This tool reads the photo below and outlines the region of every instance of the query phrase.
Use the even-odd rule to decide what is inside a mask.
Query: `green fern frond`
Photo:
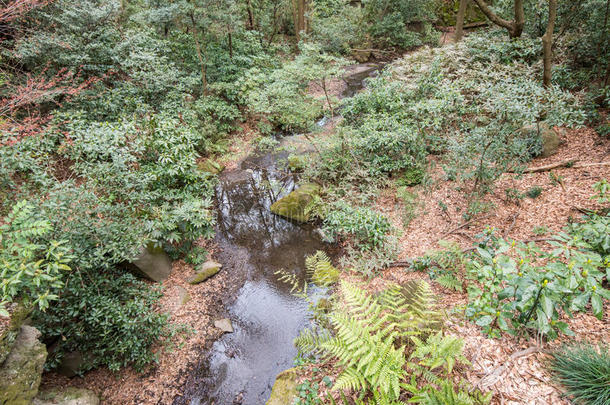
[[[339,270],[334,267],[326,253],[322,251],[317,251],[314,255],[308,256],[305,261],[306,269],[308,277],[316,284],[322,286],[328,286],[333,284],[338,280],[339,274]]]
[[[469,365],[469,361],[463,356],[462,352],[464,343],[462,339],[449,335],[443,336],[442,331],[429,337],[425,343],[415,337],[411,337],[416,346],[415,350],[410,357],[420,359],[419,364],[428,367],[429,370],[433,370],[439,367],[444,367],[447,373],[451,373],[453,367],[456,362]]]
[[[445,274],[436,278],[435,281],[439,283],[443,287],[454,290],[459,292],[463,292],[463,283],[452,274]]]

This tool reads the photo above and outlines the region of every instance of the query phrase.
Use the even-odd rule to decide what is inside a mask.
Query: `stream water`
[[[297,353],[292,341],[308,323],[308,303],[290,293],[291,286],[279,280],[276,272],[280,269],[294,273],[303,281],[305,277],[305,256],[327,248],[310,225],[296,224],[270,213],[271,204],[295,189],[295,177],[281,169],[281,160],[287,157],[287,152],[257,152],[245,159],[238,169],[222,174],[216,192],[218,207],[216,242],[220,249],[217,259],[223,264],[223,271],[231,272],[231,276],[244,281],[227,313],[233,324],[234,333],[225,334],[215,342],[204,364],[197,370],[196,383],[190,386],[181,401],[194,405],[223,405],[228,404],[261,405],[267,401],[277,374],[292,366]],[[362,88],[364,79],[371,76],[379,67],[366,65],[352,71],[345,79],[347,87],[342,96],[349,97]],[[284,141],[293,140],[299,136],[284,137]]]

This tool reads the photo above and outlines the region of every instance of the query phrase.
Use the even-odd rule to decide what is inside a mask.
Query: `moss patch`
[[[310,216],[307,210],[312,202],[314,201],[315,197],[319,195],[320,187],[315,184],[306,184],[274,203],[271,207],[271,212],[278,215],[300,222],[309,222]]]
[[[296,369],[292,368],[284,371],[279,374],[278,375],[272,389],[270,398],[266,403],[266,405],[281,405],[292,404],[296,397],[297,377]]]

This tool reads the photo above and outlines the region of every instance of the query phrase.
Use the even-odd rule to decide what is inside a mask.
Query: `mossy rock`
[[[559,136],[549,125],[544,122],[537,123],[526,126],[520,129],[522,136],[529,140],[534,140],[534,155],[538,155],[543,158],[549,157],[555,154],[558,150],[559,146],[563,144],[563,140]]]
[[[37,394],[40,383],[44,365],[47,355],[46,347],[38,339],[40,332],[31,326],[22,326],[12,349],[4,362],[0,368],[0,405],[29,405]]]
[[[225,166],[211,159],[206,159],[203,161],[199,162],[197,166],[200,171],[202,171],[214,174],[218,174],[222,172],[225,168]]]
[[[150,245],[150,246],[142,248],[139,255],[128,267],[136,273],[144,276],[153,281],[162,282],[168,278],[172,269],[172,261],[162,248]]]
[[[296,190],[272,204],[270,211],[277,215],[300,222],[308,222],[310,219],[310,215],[308,209],[314,200],[320,193],[320,187],[315,184],[308,183],[300,187]]]
[[[12,303],[9,307],[10,318],[8,326],[0,333],[0,364],[2,364],[6,359],[19,333],[21,326],[32,311],[32,307],[21,303]]]
[[[203,263],[194,276],[187,281],[191,284],[198,284],[206,280],[219,272],[222,266],[221,264],[213,261],[208,261]]]
[[[266,405],[283,405],[292,404],[297,395],[297,374],[295,368],[291,368],[280,373],[277,377],[273,386],[270,398],[266,403]]]
[[[100,401],[96,394],[92,391],[82,388],[69,387],[65,389],[55,389],[39,393],[32,403],[32,405],[99,405]]]

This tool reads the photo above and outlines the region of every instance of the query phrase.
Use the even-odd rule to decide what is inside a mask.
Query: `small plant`
[[[387,236],[391,230],[391,226],[386,217],[368,208],[354,207],[344,202],[340,201],[334,204],[324,219],[324,232],[333,237],[340,235],[353,237],[357,246],[365,250],[369,250],[381,246],[385,241]]]
[[[606,275],[602,259],[598,254],[584,248],[582,244],[571,245],[569,236],[560,234],[557,238],[562,242],[552,242],[555,248],[551,253],[542,252],[534,243],[526,244],[496,238],[489,232],[487,242],[478,247],[472,260],[468,262],[467,271],[469,278],[476,281],[468,286],[469,300],[465,314],[491,336],[498,337],[501,330],[515,335],[528,330],[534,330],[550,338],[555,338],[559,332],[566,334],[572,334],[565,322],[559,320],[560,311],[570,314],[579,311],[587,311],[590,302],[593,314],[601,320],[603,316],[602,298],[610,299],[610,292],[602,286]]]
[[[52,291],[63,286],[62,279],[63,274],[71,270],[67,264],[72,260],[65,242],[50,241],[46,240],[52,228],[51,223],[35,214],[34,208],[24,200],[16,204],[0,226],[0,316],[10,316],[5,306],[16,300],[23,300],[27,306],[36,306],[41,310],[47,310],[50,301],[57,299],[57,295]]]
[[[555,173],[556,172],[551,171],[550,173],[549,171],[549,177],[550,181],[553,186],[557,186],[558,185],[563,187],[564,181],[564,177]]]
[[[534,235],[541,236],[546,235],[549,231],[548,227],[543,225],[539,226],[535,226],[532,231]]]
[[[543,191],[541,187],[537,186],[533,186],[526,191],[526,195],[531,199],[535,199],[539,197]]]
[[[422,204],[419,202],[417,194],[409,190],[408,187],[402,186],[404,187],[398,187],[396,193],[397,197],[404,206],[402,213],[402,218],[403,228],[407,228],[413,219],[417,217],[419,211]]]
[[[430,278],[446,288],[461,292],[463,291],[463,283],[459,277],[463,277],[463,273],[466,263],[466,258],[459,245],[445,241],[440,241],[441,250],[430,252],[424,256],[413,261],[413,269],[420,271],[427,271]]]
[[[591,405],[604,405],[610,403],[610,351],[606,345],[598,348],[588,344],[566,346],[551,354],[551,358],[548,364],[549,369],[557,381],[566,388],[566,393],[575,403]]]
[[[593,188],[598,193],[590,198],[595,199],[601,204],[610,202],[610,183],[606,179],[602,179],[602,180],[594,184]]]
[[[413,168],[406,170],[402,177],[399,178],[397,182],[400,185],[409,187],[414,186],[420,184],[423,180],[425,175],[425,171],[419,167],[413,167]]]
[[[512,201],[518,204],[522,201],[525,196],[526,195],[517,189],[513,188],[508,188],[506,189],[505,190],[505,195],[507,200]]]

